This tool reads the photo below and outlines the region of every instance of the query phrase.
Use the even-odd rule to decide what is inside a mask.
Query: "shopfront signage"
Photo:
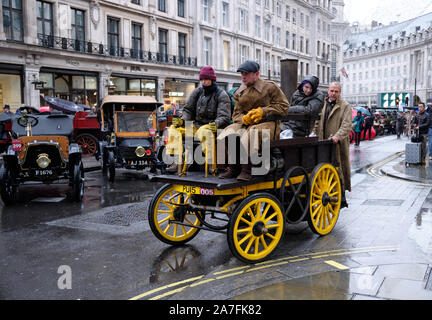
[[[44,89],[45,85],[45,82],[41,81],[36,81],[31,83],[35,85],[34,86],[35,90],[40,90]]]
[[[183,92],[169,92],[169,96],[172,97],[184,97],[185,93]]]
[[[379,98],[380,98],[382,108],[396,108],[399,106],[405,105],[405,103],[407,96],[409,99],[409,93],[397,93],[393,92],[391,93],[381,93]]]

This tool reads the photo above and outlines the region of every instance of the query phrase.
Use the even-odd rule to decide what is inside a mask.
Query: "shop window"
[[[14,74],[4,74],[0,73],[0,106],[2,107],[7,103],[11,108],[12,112],[16,111],[21,105],[22,100],[21,91],[21,79],[20,75]]]
[[[165,87],[163,95],[165,107],[165,110],[169,110],[175,108],[183,108],[187,101],[187,100],[194,90],[195,90],[197,83],[193,82],[181,81],[175,81],[167,80],[165,83]]]
[[[40,73],[39,78],[40,80],[45,82],[44,89],[40,90],[41,98],[41,105],[44,105],[43,97],[51,96],[75,102],[75,103],[90,106],[96,106],[98,102],[98,81],[96,76],[73,75],[48,73]]]
[[[6,40],[23,41],[23,21],[22,0],[2,0],[3,24],[3,28],[6,36]]]
[[[110,86],[109,95],[126,95],[149,96],[157,98],[156,91],[156,80],[150,79],[134,79],[119,77],[111,77],[109,82],[113,84]]]

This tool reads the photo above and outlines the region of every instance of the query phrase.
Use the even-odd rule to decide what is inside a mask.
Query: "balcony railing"
[[[197,67],[197,58],[172,55],[141,50],[131,49],[120,47],[109,47],[102,44],[98,44],[86,41],[82,41],[74,39],[70,39],[62,37],[57,37],[48,35],[38,34],[38,45],[47,48],[51,48],[84,53],[95,55],[110,57],[115,57],[145,62],[167,64],[173,65]]]

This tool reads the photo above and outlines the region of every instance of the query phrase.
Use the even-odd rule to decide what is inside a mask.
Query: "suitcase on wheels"
[[[422,163],[421,152],[421,147],[422,143],[412,143],[412,142],[406,144],[406,154],[405,152],[406,160],[406,164],[420,164]]]

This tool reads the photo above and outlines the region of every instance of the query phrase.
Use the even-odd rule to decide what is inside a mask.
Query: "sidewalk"
[[[386,163],[382,166],[380,170],[382,174],[386,175],[391,177],[424,184],[432,184],[432,160],[428,160],[428,156],[427,158],[425,166],[419,165],[406,165],[405,158],[404,148],[400,150],[401,154],[400,156]],[[410,141],[405,137],[401,141],[403,142],[403,146]],[[398,148],[394,153],[397,153]]]

